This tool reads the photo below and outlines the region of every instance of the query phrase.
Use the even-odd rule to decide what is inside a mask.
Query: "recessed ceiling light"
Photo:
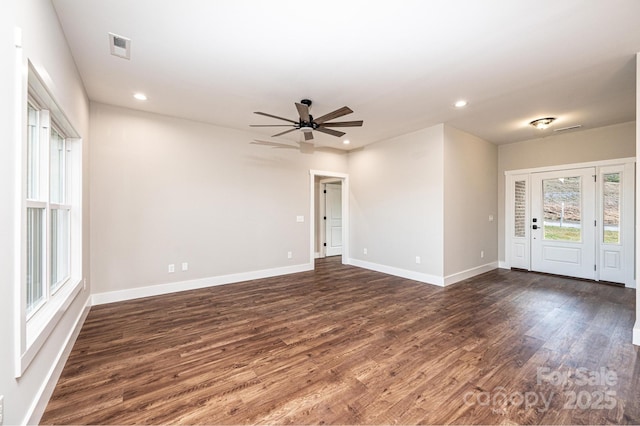
[[[348,145],[350,144],[350,140],[346,139],[344,141],[343,139],[343,144]]]
[[[467,106],[468,102],[465,100],[460,100],[456,102],[455,102],[454,106],[457,108],[462,108],[466,106]]]
[[[534,127],[538,129],[543,130],[549,127],[556,119],[555,117],[545,117],[547,118],[542,118],[531,121],[529,124]]]
[[[141,93],[135,93],[133,96],[134,98],[138,100],[143,101],[147,100],[147,96],[145,94]]]

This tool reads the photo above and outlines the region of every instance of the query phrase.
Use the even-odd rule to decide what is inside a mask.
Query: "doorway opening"
[[[334,178],[323,178],[319,180],[319,196],[317,199],[319,206],[319,212],[316,222],[318,240],[316,244],[318,251],[317,257],[321,258],[342,255],[342,180]]]
[[[348,237],[349,223],[349,180],[347,174],[331,172],[311,170],[310,175],[310,257],[310,262],[315,264],[315,259],[320,258],[341,256],[341,262],[346,265],[349,251]]]
[[[623,284],[628,287],[635,287],[635,217],[634,212],[635,178],[635,162],[632,158],[585,164],[579,164],[560,167],[506,172],[507,181],[505,199],[505,259],[508,267],[585,279]]]

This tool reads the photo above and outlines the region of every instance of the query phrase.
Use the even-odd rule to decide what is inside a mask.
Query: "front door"
[[[595,167],[538,173],[531,173],[531,211],[530,215],[531,237],[531,270],[541,272],[591,279],[596,279],[596,199]]]

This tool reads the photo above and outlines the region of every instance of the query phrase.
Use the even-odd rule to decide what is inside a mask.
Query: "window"
[[[25,103],[24,144],[21,177],[23,184],[23,211],[21,218],[22,237],[19,249],[23,273],[20,281],[22,302],[18,313],[17,330],[20,340],[17,350],[16,378],[22,375],[75,296],[81,291],[83,279],[82,273],[81,156],[82,143],[77,133],[48,91],[30,63],[28,82],[28,98]]]
[[[71,205],[67,188],[68,174],[68,155],[65,138],[62,131],[57,129],[50,119],[49,111],[41,109],[33,100],[28,105],[27,154],[27,165],[26,169],[27,185],[26,220],[26,295],[26,313],[28,319],[43,306],[70,278],[70,251],[71,247],[70,219]]]
[[[514,237],[524,238],[526,235],[526,181],[522,180],[514,182]]]
[[[603,221],[603,242],[606,244],[620,244],[621,189],[621,172],[603,174],[603,187],[602,192],[603,200],[602,205],[603,209],[602,213]]]

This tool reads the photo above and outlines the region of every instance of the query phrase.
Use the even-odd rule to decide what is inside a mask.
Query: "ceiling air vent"
[[[582,127],[582,125],[575,125],[571,126],[562,128],[555,129],[552,131],[557,132],[561,132],[578,129]]]
[[[130,47],[131,39],[117,35],[112,33],[108,33],[109,37],[110,53],[115,56],[126,59],[130,59]]]

